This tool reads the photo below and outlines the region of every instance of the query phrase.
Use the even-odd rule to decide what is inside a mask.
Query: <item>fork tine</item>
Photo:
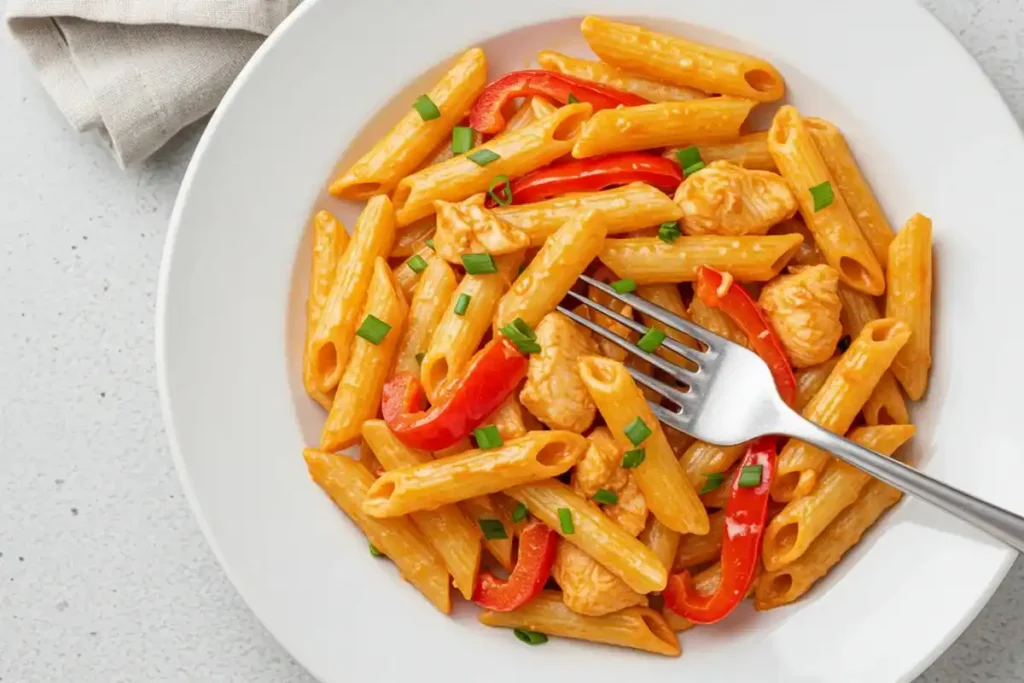
[[[652,412],[659,421],[680,432],[687,433],[684,428],[685,414],[671,410],[654,402],[648,401],[648,405]]]
[[[695,374],[667,361],[656,354],[648,353],[628,340],[560,305],[557,310],[576,322],[624,349],[646,360],[679,381],[692,385],[701,383]],[[584,299],[597,310],[624,324],[629,319],[599,304]],[[630,321],[635,325],[635,321]]]
[[[724,338],[636,295],[618,292],[609,285],[586,275],[580,275],[579,279],[588,284],[594,286],[620,301],[678,331],[686,334],[710,347],[730,342]],[[675,341],[674,346],[669,346],[666,339],[665,346],[675,352],[685,356],[683,352],[677,350],[675,347],[690,348]]]
[[[639,383],[645,386],[676,404],[681,408],[685,408],[688,404],[692,406],[694,399],[691,395],[681,391],[633,367],[627,366],[626,368],[630,375]]]

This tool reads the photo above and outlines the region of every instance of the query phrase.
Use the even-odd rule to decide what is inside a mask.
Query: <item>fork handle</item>
[[[792,412],[792,417],[800,419],[788,420],[788,435],[832,453],[845,462],[902,491],[922,499],[984,531],[1024,554],[1024,517],[984,501],[929,476],[896,460],[881,455],[833,433]]]

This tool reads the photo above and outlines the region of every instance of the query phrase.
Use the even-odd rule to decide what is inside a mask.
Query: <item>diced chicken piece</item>
[[[794,367],[805,368],[825,362],[833,355],[837,344],[843,333],[840,317],[842,307],[838,292],[839,276],[837,271],[827,264],[792,269],[791,274],[781,276],[770,282],[763,288],[759,302],[786,350]]]
[[[716,161],[689,177],[677,189],[674,199],[683,211],[682,230],[686,235],[720,235],[724,236],[763,235],[774,225],[795,215],[798,207],[795,196],[786,180],[772,172],[746,169],[725,161]]]
[[[530,243],[528,235],[521,230],[503,221],[484,206],[485,194],[477,194],[457,204],[439,200],[434,203],[437,215],[437,224],[434,238],[434,248],[439,256],[450,263],[461,264],[461,257],[466,254],[477,253],[488,253],[495,256],[507,254],[526,249]]]
[[[623,454],[606,427],[598,427],[587,436],[590,446],[577,466],[572,481],[574,489],[584,497],[591,498],[602,488],[613,493],[618,497],[618,503],[601,505],[606,515],[633,536],[639,535],[646,525],[648,510],[645,498],[631,473],[620,466]]]
[[[579,374],[577,366],[580,357],[597,354],[597,346],[587,332],[560,313],[553,312],[546,315],[535,330],[541,352],[530,356],[526,383],[520,394],[520,401],[527,410],[550,428],[583,433],[595,419],[596,407]]]
[[[559,544],[555,561],[552,568],[552,576],[561,588],[563,593],[563,601],[568,608],[577,613],[592,616],[600,616],[633,606],[646,605],[647,600],[645,596],[636,592],[583,551],[563,539]]]

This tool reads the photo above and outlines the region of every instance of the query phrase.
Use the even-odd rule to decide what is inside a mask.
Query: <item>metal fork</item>
[[[668,337],[661,343],[665,348],[691,361],[697,369],[686,369],[640,347],[561,305],[558,310],[579,324],[648,362],[689,388],[683,391],[634,368],[627,368],[635,380],[680,407],[677,411],[652,403],[651,408],[660,421],[706,442],[722,445],[735,445],[769,434],[793,437],[826,451],[901,491],[918,497],[986,532],[1020,552],[1024,552],[1024,518],[957,489],[893,459],[881,455],[820,427],[792,410],[780,397],[768,366],[753,352],[635,295],[620,293],[606,284],[583,274],[580,280],[703,344],[706,350],[692,348]],[[568,294],[586,306],[642,335],[648,330],[645,326],[574,291]]]

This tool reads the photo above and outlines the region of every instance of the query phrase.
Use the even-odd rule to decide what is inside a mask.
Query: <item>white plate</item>
[[[270,38],[237,80],[213,118],[186,175],[174,212],[162,269],[157,319],[157,355],[164,414],[176,465],[204,533],[233,583],[266,626],[299,662],[324,681],[417,680],[443,674],[446,680],[508,682],[669,680],[882,682],[910,680],[952,642],[985,603],[1011,564],[1012,552],[915,501],[903,502],[801,603],[760,615],[743,611],[721,625],[684,634],[681,660],[562,640],[527,649],[508,632],[479,626],[469,606],[447,620],[383,563],[370,557],[363,537],[310,481],[299,453],[303,445],[317,443],[324,413],[301,392],[299,365],[308,261],[307,217],[339,155],[358,153],[421,92],[423,74],[472,44],[485,46],[493,74],[526,66],[538,48],[582,49],[577,18],[588,13],[624,17],[688,37],[748,51],[771,60],[787,78],[792,101],[807,113],[831,119],[843,129],[895,225],[918,209],[934,217],[938,256],[935,366],[929,398],[915,414],[920,426],[917,448],[926,471],[1021,512],[1022,452],[1018,446],[1021,324],[1014,298],[1021,277],[1020,174],[1024,161],[1021,133],[978,67],[927,13],[909,1],[733,0],[516,0],[503,4],[464,0],[436,2],[346,2],[309,0]],[[350,227],[355,206],[343,215]]]

